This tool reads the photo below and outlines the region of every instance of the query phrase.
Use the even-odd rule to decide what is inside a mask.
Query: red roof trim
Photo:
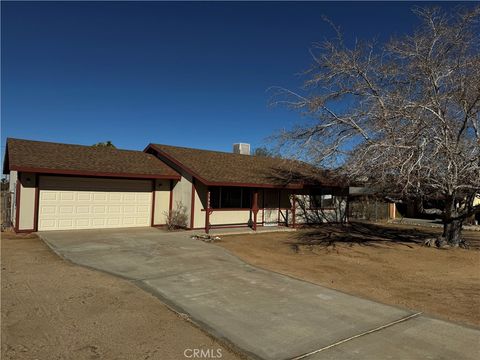
[[[285,185],[265,184],[249,183],[229,182],[207,182],[206,185],[211,186],[235,186],[248,187],[267,188],[271,188],[292,189],[303,189],[303,184],[289,184]]]
[[[157,152],[159,154],[171,161],[185,171],[205,184],[208,185],[208,181],[200,176],[200,175],[177,160],[176,159],[153,144],[149,144],[145,149],[144,152],[145,152],[151,148]]]
[[[78,175],[83,176],[111,177],[126,178],[132,178],[155,179],[171,179],[178,180],[181,178],[180,175],[165,175],[143,174],[121,173],[97,172],[93,171],[75,170],[61,170],[57,169],[35,168],[15,166],[10,166],[10,171],[15,170],[17,171],[38,173],[51,174]]]

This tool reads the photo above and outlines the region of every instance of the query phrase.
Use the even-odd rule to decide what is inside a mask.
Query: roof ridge
[[[92,145],[72,144],[68,143],[64,143],[48,141],[33,140],[8,137],[7,142],[11,140],[18,141],[30,142],[47,144],[60,145],[77,147],[86,148],[99,149],[106,150],[104,149],[110,150],[126,152],[144,153],[144,152],[140,150],[122,149],[121,148],[103,147],[100,146],[96,147]]]
[[[231,155],[241,157],[247,158],[264,159],[274,159],[280,161],[307,165],[308,166],[314,167],[320,170],[328,170],[318,167],[315,165],[299,159],[273,156],[251,155],[239,154],[231,152],[222,151],[216,150],[202,149],[190,147],[162,144],[154,143],[150,143],[150,145],[162,146],[179,149],[191,150],[211,153],[215,153]]]
[[[181,146],[169,145],[167,144],[151,143],[151,145],[162,146],[173,148],[191,150],[206,152],[215,153],[225,154],[237,156],[241,156],[245,157],[246,156],[258,158],[277,158],[275,157],[268,157],[259,155],[255,155],[249,154],[251,155],[240,154],[232,152],[222,151],[218,150],[202,149],[191,147]],[[289,160],[289,159],[282,158],[278,158],[278,159]]]

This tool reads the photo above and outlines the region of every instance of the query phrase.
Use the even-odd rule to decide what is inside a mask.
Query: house
[[[288,226],[325,221],[346,221],[348,188],[329,171],[321,170],[303,162],[278,158],[203,150],[157,144],[149,144],[144,151],[137,151],[16,139],[9,138],[7,142],[3,172],[10,175],[10,186],[15,198],[12,211],[12,223],[16,232],[148,226],[165,226],[166,216],[176,208],[184,207],[188,218],[187,229],[204,229],[207,233],[211,228],[228,227]]]

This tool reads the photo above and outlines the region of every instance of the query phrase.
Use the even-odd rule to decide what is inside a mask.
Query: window
[[[335,197],[331,189],[315,189],[310,195],[310,206],[312,209],[327,208],[333,208],[335,205]]]
[[[242,189],[240,188],[232,188],[222,187],[221,190],[221,208],[240,208],[241,206],[242,194]]]
[[[251,204],[252,194],[251,189],[247,188],[233,187],[211,187],[210,190],[210,207],[214,209],[227,208],[251,208]]]

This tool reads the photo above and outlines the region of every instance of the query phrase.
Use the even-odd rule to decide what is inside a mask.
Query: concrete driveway
[[[377,303],[248,265],[218,246],[191,239],[188,232],[168,233],[152,228],[130,229],[41,232],[39,236],[58,254],[74,263],[107,272],[127,279],[155,295],[179,312],[187,314],[193,321],[212,334],[255,358],[280,360],[297,358],[314,359],[477,359],[480,354],[480,330],[426,317],[411,311]]]

